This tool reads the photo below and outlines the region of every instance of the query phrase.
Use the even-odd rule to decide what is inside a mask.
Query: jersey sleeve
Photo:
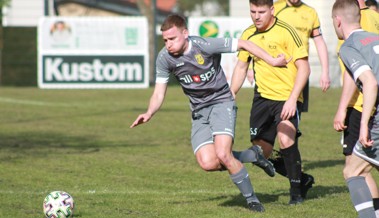
[[[196,43],[199,47],[201,47],[203,51],[209,54],[213,54],[228,53],[234,52],[237,50],[237,46],[238,42],[237,39],[229,38],[208,38],[196,37],[192,36],[191,38],[192,42]]]
[[[168,83],[170,74],[169,65],[166,58],[164,56],[169,54],[166,54],[164,49],[162,49],[158,55],[156,62],[156,83]]]
[[[240,50],[237,55],[238,59],[239,60],[243,62],[250,62],[252,58],[252,56],[248,51],[244,50]],[[244,31],[241,36],[240,39],[244,40],[248,40],[248,39],[253,33],[251,29],[251,27],[250,27]]]
[[[361,54],[360,52],[353,48],[348,46],[342,46],[340,50],[340,56],[346,68],[353,76],[356,82],[358,78],[364,71],[371,70],[371,68],[367,63],[365,59]]]
[[[292,27],[288,26],[287,31],[285,32],[288,36],[283,38],[288,41],[286,43],[287,50],[292,56],[293,61],[295,61],[302,58],[308,57],[308,51],[306,47],[305,43],[299,35]]]

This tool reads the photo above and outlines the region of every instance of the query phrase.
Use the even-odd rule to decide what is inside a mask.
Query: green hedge
[[[36,34],[37,28],[25,27],[6,27],[3,29],[4,37],[4,47],[2,53],[2,67],[1,78],[0,82],[2,86],[37,86],[37,32]]]

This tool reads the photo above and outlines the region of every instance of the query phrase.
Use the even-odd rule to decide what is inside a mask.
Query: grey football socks
[[[255,152],[253,150],[249,149],[242,151],[232,151],[234,157],[238,160],[243,163],[250,163],[255,162],[257,161]]]
[[[247,202],[247,203],[254,202],[259,202],[258,198],[257,197],[254,192],[248,173],[245,167],[243,167],[238,173],[230,175],[230,177],[234,183],[239,189],[242,195],[246,198]]]
[[[367,184],[364,177],[360,176],[356,176],[350,178],[346,180],[347,186],[348,186],[352,202],[353,203],[356,210],[361,218],[376,218],[375,211],[373,205],[373,201]]]

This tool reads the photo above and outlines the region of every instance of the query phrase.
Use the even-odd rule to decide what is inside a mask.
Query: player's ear
[[[342,22],[341,21],[341,17],[337,15],[335,15],[335,19],[336,21],[337,27],[340,27]]]
[[[186,40],[188,38],[189,34],[188,29],[184,28],[186,29],[183,29],[183,34]]]

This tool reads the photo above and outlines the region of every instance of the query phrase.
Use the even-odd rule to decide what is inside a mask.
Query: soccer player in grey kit
[[[169,75],[173,74],[182,87],[184,94],[189,97],[192,119],[191,144],[198,163],[204,171],[216,171],[227,170],[232,180],[246,199],[249,210],[257,212],[263,212],[264,208],[255,194],[247,171],[242,163],[233,157],[232,150],[236,117],[236,105],[220,63],[221,59],[221,53],[235,52],[236,50],[243,49],[275,66],[284,66],[289,62],[281,55],[275,59],[262,49],[251,42],[239,39],[225,38],[205,38],[194,36],[189,36],[186,21],[182,16],[174,14],[167,17],[161,26],[162,36],[166,46],[159,52],[156,62],[156,84],[146,112],[139,115],[130,127],[132,128],[138,125],[149,121],[162,105],[166,94]],[[274,177],[275,171],[271,163],[262,155],[262,151],[258,149],[245,150],[245,155],[250,157],[252,163],[264,169],[267,174]]]
[[[361,218],[376,218],[372,197],[365,178],[372,168],[378,168],[379,164],[379,109],[378,105],[379,57],[379,35],[374,33],[367,32],[361,29],[360,20],[360,11],[359,6],[356,0],[336,0],[333,6],[332,12],[333,24],[338,38],[345,40],[340,49],[340,56],[346,68],[349,75],[345,72],[344,79],[344,85],[341,97],[340,102],[349,101],[355,92],[355,83],[363,94],[363,109],[360,124],[360,128],[359,139],[355,146],[351,157],[350,164],[346,165],[344,169],[344,176],[355,208]],[[375,106],[376,110],[372,119],[371,114]],[[335,126],[336,131],[344,126]]]

